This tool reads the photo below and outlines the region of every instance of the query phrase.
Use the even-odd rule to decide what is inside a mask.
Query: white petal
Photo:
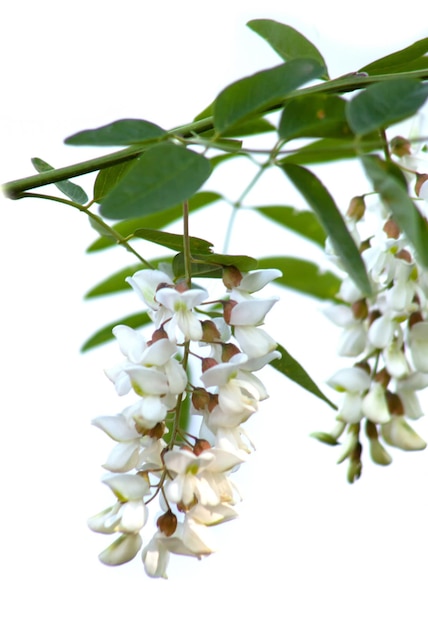
[[[142,335],[137,331],[125,325],[118,325],[114,327],[112,331],[118,342],[121,351],[131,362],[138,363],[140,360],[146,347],[146,343]]]
[[[92,420],[91,423],[102,430],[110,437],[114,440],[120,442],[124,442],[131,441],[140,436],[134,427],[130,425],[127,419],[124,415],[119,414],[115,416],[101,416]]]
[[[370,384],[370,376],[366,371],[359,367],[351,367],[347,368],[344,368],[335,373],[327,382],[328,385],[340,392],[346,391],[351,392],[362,392],[369,388]]]
[[[410,426],[402,416],[394,416],[390,422],[382,426],[382,436],[388,444],[399,448],[403,450],[410,451],[422,450],[426,448],[426,443]]]
[[[137,500],[142,499],[148,492],[150,488],[145,479],[140,476],[135,474],[136,475],[119,475],[107,478],[102,481],[110,487],[115,495],[122,501]]]
[[[282,276],[282,271],[275,269],[266,269],[264,270],[257,270],[249,272],[244,275],[239,286],[239,290],[245,291],[249,293],[252,293],[260,290],[266,285],[270,282]]]
[[[395,325],[389,316],[385,315],[384,315],[374,320],[368,331],[368,336],[369,340],[374,347],[382,349],[389,345],[393,340]]]
[[[128,562],[134,558],[142,546],[142,540],[139,534],[125,534],[122,535],[100,554],[99,557],[100,561],[107,565],[119,565]]]
[[[132,533],[137,532],[143,528],[147,520],[147,507],[141,501],[132,501],[123,504],[121,508],[121,519],[118,530],[121,532]]]
[[[107,470],[113,472],[127,472],[136,467],[139,460],[139,447],[138,443],[134,441],[135,442],[123,443],[117,444],[111,451],[106,461],[102,467]]]
[[[233,326],[252,326],[260,324],[263,320],[265,316],[278,300],[278,298],[271,298],[273,299],[263,300],[257,299],[240,302],[233,307],[230,316],[230,324]]]
[[[373,382],[369,391],[363,399],[362,404],[362,410],[365,416],[373,422],[375,423],[384,424],[390,421],[391,417],[387,405],[385,391],[381,383]]]
[[[244,353],[247,354],[250,359],[262,357],[271,352],[277,347],[277,342],[262,329],[252,326],[235,326],[234,332],[236,340]]]

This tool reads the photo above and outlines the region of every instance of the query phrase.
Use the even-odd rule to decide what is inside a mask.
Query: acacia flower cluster
[[[354,358],[353,364],[338,371],[326,382],[342,395],[336,426],[331,434],[313,433],[322,441],[335,445],[344,434],[342,450],[338,463],[348,460],[347,480],[352,483],[361,476],[363,447],[361,437],[364,429],[371,459],[377,464],[388,465],[392,460],[388,446],[408,451],[423,450],[427,444],[410,425],[424,414],[417,393],[428,386],[428,272],[418,261],[414,249],[386,208],[380,203],[373,207],[375,227],[363,236],[367,213],[364,195],[352,199],[345,219],[360,250],[372,288],[372,297],[365,297],[348,276],[343,280],[337,296],[343,303],[334,305],[325,311],[328,318],[342,329],[338,349],[339,356]],[[391,144],[399,147],[395,154],[406,160],[406,174],[409,170],[410,143],[397,137]],[[425,182],[428,176],[416,172],[416,193],[420,198],[421,176]]]
[[[260,327],[277,298],[261,299],[252,295],[282,274],[276,270],[258,270],[242,274],[236,267],[226,267],[222,273],[227,292],[220,300],[211,301],[205,288],[190,287],[185,283],[174,284],[168,273],[158,270],[141,270],[126,280],[144,302],[155,327],[148,341],[141,332],[120,324],[112,329],[125,360],[120,364],[105,371],[119,395],[134,394],[133,402],[118,415],[97,417],[92,422],[114,440],[115,445],[103,466],[110,474],[103,480],[115,497],[114,504],[88,520],[90,528],[96,532],[116,535],[115,539],[98,557],[107,565],[118,565],[132,560],[141,549],[145,572],[152,577],[166,577],[170,553],[200,558],[213,552],[207,528],[237,517],[235,506],[240,498],[231,476],[251,451],[251,444],[242,426],[257,410],[259,402],[267,398],[266,389],[254,372],[280,356],[276,342]],[[157,506],[156,525],[148,529],[149,510]],[[190,405],[192,432],[185,417],[187,400]],[[149,540],[141,536],[151,532]]]

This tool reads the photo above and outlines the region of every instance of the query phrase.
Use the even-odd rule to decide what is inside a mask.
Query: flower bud
[[[227,289],[231,289],[235,288],[239,286],[242,280],[242,275],[239,269],[234,266],[228,266],[223,268],[223,274],[222,279],[224,284]]]
[[[403,260],[409,263],[411,263],[413,259],[412,260],[412,256],[408,250],[404,249],[401,250],[400,250],[395,254],[395,258]]]
[[[389,411],[391,415],[404,415],[404,408],[401,400],[398,395],[387,390],[386,393],[386,398]]]
[[[223,316],[226,323],[230,325],[231,314],[234,307],[238,304],[236,301],[232,300],[227,300],[229,301],[224,301],[222,302],[223,306]]]
[[[364,298],[354,302],[351,306],[351,308],[354,318],[360,320],[366,319],[368,315],[368,309],[367,302],[365,298]]]
[[[221,337],[220,331],[212,320],[201,320],[202,330],[202,337],[201,341],[208,343],[214,343],[220,341]]]
[[[397,223],[391,218],[384,223],[383,230],[386,233],[389,238],[398,239],[401,233],[401,232]]]
[[[237,354],[240,354],[241,352],[238,347],[234,344],[230,343],[226,343],[222,345],[222,362],[228,362],[231,358]]]
[[[191,400],[193,405],[196,410],[205,410],[208,406],[210,398],[210,394],[205,388],[199,387],[193,390]]]
[[[401,136],[395,136],[390,142],[390,147],[391,151],[395,156],[402,157],[407,155],[411,155],[411,145],[409,141]]]
[[[426,181],[428,181],[428,174],[422,174],[416,173],[416,175],[415,192],[417,196],[425,199],[426,201],[428,198],[428,185],[425,185]]]
[[[162,533],[168,537],[174,534],[177,526],[177,517],[173,514],[171,510],[168,510],[167,512],[159,517],[156,522],[157,526]]]
[[[203,439],[197,439],[194,445],[193,449],[194,455],[198,456],[205,451],[211,448],[210,444],[207,440]]]
[[[166,331],[165,331],[162,326],[153,332],[151,341],[147,344],[150,345],[161,339],[168,339],[168,335]]]
[[[386,368],[383,368],[377,372],[374,378],[375,381],[381,384],[384,389],[386,389],[391,380],[391,376],[388,372]]]
[[[204,372],[214,366],[218,365],[217,361],[214,358],[208,357],[204,358],[202,358],[202,372]]]
[[[351,199],[348,209],[346,213],[348,217],[358,221],[362,219],[364,215],[366,207],[365,203],[364,196],[356,196]]]
[[[166,429],[165,423],[163,422],[158,422],[154,427],[148,430],[147,430],[146,434],[150,437],[154,439],[161,439],[165,433]]]

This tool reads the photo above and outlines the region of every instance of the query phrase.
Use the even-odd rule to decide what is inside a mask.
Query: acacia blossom
[[[98,557],[108,565],[118,565],[133,559],[140,550],[145,571],[151,577],[166,578],[170,554],[193,556],[199,559],[213,552],[209,536],[209,527],[235,518],[240,496],[231,478],[253,448],[241,425],[257,412],[259,405],[268,395],[263,383],[254,373],[281,355],[274,340],[259,327],[277,299],[257,299],[253,294],[281,274],[276,270],[261,270],[242,275],[236,268],[225,268],[224,283],[227,289],[224,299],[217,302],[225,308],[223,317],[211,316],[208,290],[175,283],[170,275],[158,270],[141,270],[127,280],[147,308],[155,327],[150,338],[146,339],[141,332],[123,325],[116,326],[113,331],[125,361],[106,370],[106,375],[114,385],[119,396],[133,395],[133,402],[118,414],[98,417],[92,422],[113,440],[114,446],[103,466],[111,475],[104,480],[116,496],[117,502],[89,519],[89,526],[93,531],[119,535]],[[180,411],[186,396],[190,396],[193,416],[198,419],[197,435],[182,430]],[[147,513],[157,504],[161,511],[155,532],[147,541]],[[187,367],[191,358],[202,369],[194,385]]]

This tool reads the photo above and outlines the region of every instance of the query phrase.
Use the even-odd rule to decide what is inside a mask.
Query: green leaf
[[[288,156],[284,157],[279,163],[293,163],[297,165],[305,165],[321,163],[327,163],[335,161],[354,158],[365,152],[371,151],[382,147],[382,143],[378,134],[375,135],[365,136],[363,140],[356,138],[354,140],[330,138],[322,139],[313,142],[297,150]]]
[[[191,197],[201,186],[210,175],[211,171],[210,162],[203,156],[186,148],[170,143],[163,143],[148,150],[136,159],[135,163],[107,196],[103,199],[100,209],[101,214],[107,218],[116,219],[147,216],[169,208]]]
[[[145,228],[136,230],[133,236],[138,237],[177,251],[184,251],[184,246],[183,235],[168,233],[152,229]],[[208,241],[195,237],[189,237],[190,247],[191,254],[205,253],[209,255],[214,244],[213,244]]]
[[[375,156],[365,156],[362,160],[366,173],[371,180],[375,189],[381,196],[382,200],[391,211],[393,216],[400,228],[407,236],[413,245],[419,262],[425,267],[428,267],[428,224],[409,197],[401,170],[394,163],[388,163]]]
[[[246,25],[268,42],[270,45],[279,55],[285,61],[289,61],[296,58],[308,58],[315,59],[323,68],[323,73],[320,77],[324,79],[329,79],[325,61],[323,57],[316,47],[305,37],[299,32],[290,26],[268,19],[258,19],[249,21]]]
[[[179,204],[167,210],[145,217],[122,221],[115,224],[114,229],[120,234],[125,237],[130,237],[137,229],[149,227],[160,229],[182,217],[183,207]],[[194,195],[189,201],[189,213],[193,213],[202,208],[221,199],[221,195],[217,193],[208,191],[202,191]],[[114,245],[114,243],[110,238],[102,237],[95,241],[88,247],[87,252],[94,252]]]
[[[424,103],[428,95],[428,85],[410,78],[402,78],[373,84],[360,93],[348,102],[346,113],[349,125],[356,134],[362,135],[378,129],[385,128],[392,124],[415,114]]]
[[[350,138],[352,134],[345,116],[346,101],[337,95],[317,94],[295,98],[285,103],[279,126],[279,136],[287,141],[300,137],[329,137]]]
[[[283,346],[278,345],[276,349],[281,353],[281,358],[273,360],[270,364],[271,366],[294,382],[299,385],[325,402],[335,409],[337,409],[336,405],[327,398],[318,387],[305,370],[286,350]]]
[[[91,349],[101,345],[109,341],[114,339],[114,335],[112,334],[112,330],[116,325],[123,324],[135,329],[148,324],[152,321],[147,313],[138,313],[122,318],[103,327],[86,340],[81,348],[81,352],[85,352]]]
[[[94,200],[96,203],[100,203],[120,181],[123,177],[134,164],[134,160],[129,160],[111,167],[105,168],[100,170],[96,178],[94,185]]]
[[[277,105],[291,92],[307,82],[319,77],[324,69],[320,64],[312,59],[295,59],[285,64],[266,70],[262,71],[240,80],[226,87],[217,97],[214,103],[214,124],[216,131],[220,134],[225,133],[236,125],[245,121],[253,115],[268,108],[273,108]]]
[[[213,253],[207,254],[196,253],[198,254],[192,254],[191,272],[193,276],[213,278],[221,278],[222,274],[222,267],[233,266],[244,272],[250,271],[257,268],[258,264],[257,260],[251,257],[243,255],[225,255]],[[184,254],[180,253],[173,259],[173,266],[174,276],[178,279],[185,276]]]
[[[282,164],[281,168],[295,186],[300,192],[317,215],[326,232],[330,238],[335,251],[340,257],[345,270],[363,293],[368,295],[372,292],[366,272],[365,267],[355,243],[346,226],[341,214],[329,192],[313,173],[306,169],[294,164]]]
[[[153,139],[157,139],[166,135],[167,131],[155,124],[144,120],[134,119],[122,119],[103,126],[98,128],[81,131],[65,139],[65,143],[69,145],[88,146],[126,146],[143,142]]]
[[[405,72],[421,69],[428,67],[428,57],[424,56],[428,51],[428,38],[424,38],[405,48],[381,58],[363,67],[360,71],[366,72],[371,75]]]
[[[88,202],[88,197],[84,190],[79,186],[67,180],[66,180],[55,183],[55,186],[65,195],[74,202],[78,204],[83,205]],[[42,159],[35,157],[31,161],[36,171],[40,173],[54,170],[55,168],[50,165]]]
[[[322,272],[317,264],[308,261],[292,257],[271,257],[260,259],[258,266],[261,269],[276,268],[282,271],[283,275],[274,281],[278,284],[284,287],[289,288],[304,294],[324,300],[336,301],[336,295],[340,287],[342,281],[338,276],[328,271]]]
[[[324,247],[326,238],[325,232],[315,214],[310,211],[301,211],[289,206],[274,205],[270,206],[253,207],[257,212],[311,241],[321,247]]]

